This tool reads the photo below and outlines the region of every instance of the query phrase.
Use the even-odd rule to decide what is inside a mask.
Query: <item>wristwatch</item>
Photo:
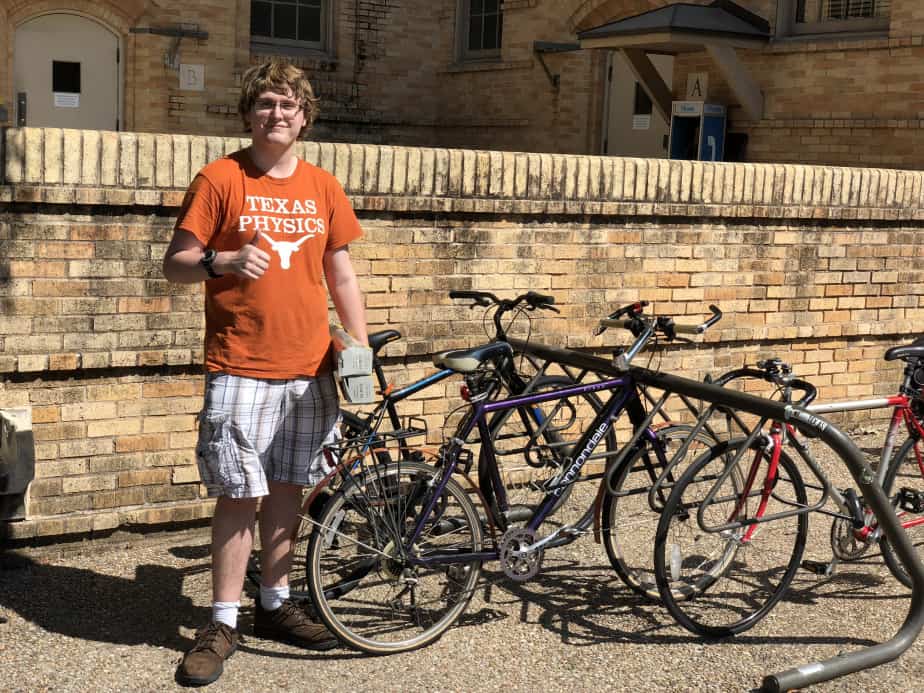
[[[204,267],[210,279],[211,278],[220,278],[222,275],[215,272],[212,265],[217,256],[217,252],[213,249],[208,249],[203,254],[200,260],[200,264]]]

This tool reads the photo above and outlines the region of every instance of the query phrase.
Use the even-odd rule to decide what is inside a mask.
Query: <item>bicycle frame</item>
[[[799,440],[796,430],[791,424],[781,425],[779,421],[773,421],[769,435],[771,440],[772,451],[761,497],[760,506],[755,514],[759,521],[747,531],[741,541],[747,541],[755,530],[759,522],[780,519],[787,516],[820,510],[829,496],[833,498],[840,511],[845,512],[847,507],[843,494],[831,485],[827,477],[820,469],[806,446]],[[776,478],[776,467],[783,444],[784,432],[789,436],[814,475],[822,484],[822,494],[819,500],[809,506],[764,517],[763,512],[772,490],[772,485]],[[803,409],[814,414],[866,410],[878,408],[895,407],[874,479],[875,484],[882,488],[899,429],[904,422],[909,434],[919,438],[924,437],[924,429],[911,410],[909,396],[902,394],[891,397],[810,405]],[[700,528],[707,532],[713,533],[740,528],[740,524],[733,521],[720,525],[706,526],[705,513],[722,484],[732,472],[746,449],[767,422],[762,419],[753,429],[742,452],[731,462],[701,503],[697,515]],[[748,472],[741,500],[748,499],[760,465],[757,458]],[[865,526],[856,530],[858,536],[864,539],[878,530],[878,525],[867,522]],[[909,528],[924,524],[924,517],[902,522],[902,528]],[[919,468],[924,477],[924,458],[916,448],[915,452]],[[846,519],[855,519],[850,515],[846,515]],[[735,517],[740,507],[730,517]],[[834,513],[825,513],[840,516]]]
[[[373,367],[383,398],[364,419],[365,429],[369,431],[367,442],[360,452],[365,453],[374,440],[381,420],[387,415],[393,431],[399,431],[402,427],[402,422],[396,405],[405,399],[458,373],[450,369],[441,369],[401,388],[393,392],[387,380],[380,359],[374,354]],[[528,381],[520,377],[511,361],[502,365],[501,369],[512,392],[526,392],[534,380],[545,374],[545,368],[537,368],[537,374]],[[417,429],[408,427],[406,438],[427,432],[424,428]]]
[[[884,398],[859,400],[810,405],[806,407],[807,411],[818,414],[825,414],[877,409],[894,407],[877,470],[876,480],[881,485],[884,479],[888,463],[892,456],[900,427],[903,422],[909,434],[924,438],[924,428],[914,415],[910,407],[911,399],[908,395],[900,394]],[[922,475],[924,475],[924,465],[922,465]]]
[[[539,404],[544,402],[610,390],[615,391],[573,448],[581,451],[554,486],[548,492],[528,521],[527,527],[534,532],[553,511],[558,500],[566,487],[574,483],[600,441],[604,440],[622,411],[628,411],[633,421],[650,440],[656,440],[656,434],[647,427],[654,414],[645,415],[630,377],[619,377],[603,381],[577,385],[542,393],[530,394],[492,402],[482,400],[473,403],[474,413],[465,419],[456,432],[439,481],[430,501],[417,518],[414,530],[405,548],[409,548],[417,541],[438,498],[457,466],[460,452],[471,433],[477,428],[482,442],[482,454],[488,455],[494,489],[501,511],[506,510],[506,495],[496,462],[487,421],[491,413]],[[500,554],[496,551],[465,554],[429,555],[425,558],[409,557],[409,562],[427,565],[471,562],[497,559]],[[535,548],[561,545],[572,540],[570,536],[556,541],[565,528],[561,528],[554,533],[536,543]],[[570,530],[583,531],[592,524],[595,507],[591,506]],[[502,512],[493,521],[503,525]],[[656,446],[659,455],[663,458],[663,452]],[[487,512],[492,513],[492,508],[486,508]]]
[[[757,521],[740,540],[747,542],[759,522],[779,519],[796,514],[818,511],[836,517],[855,520],[842,493],[832,485],[815,461],[808,448],[799,438],[791,423],[784,426],[778,421],[772,421],[769,436],[771,453],[759,507],[755,515]],[[781,449],[787,436],[821,485],[821,498],[811,505],[763,517],[763,511],[772,492],[772,485],[776,478],[776,467]],[[814,414],[836,413],[894,407],[874,481],[882,488],[900,427],[904,423],[909,435],[919,439],[924,437],[924,428],[910,409],[911,398],[905,393],[908,389],[908,374],[901,393],[891,397],[807,405],[803,409]],[[741,507],[736,508],[726,524],[706,526],[705,513],[721,486],[733,472],[742,458],[768,422],[766,417],[749,429],[736,417],[734,418],[747,436],[739,452],[719,477],[700,505],[697,514],[700,529],[710,533],[739,529],[742,525],[733,521]],[[751,491],[760,465],[759,455],[748,470],[742,493],[742,502],[759,493]],[[866,539],[879,529],[874,516],[868,517],[864,526],[855,530],[857,537]],[[828,497],[832,497],[840,513],[822,510]],[[733,374],[762,378],[762,372],[743,369]],[[901,523],[905,529],[924,524],[924,517]],[[916,461],[924,477],[924,455],[915,447]],[[697,426],[703,426],[714,410],[710,407],[698,419]],[[649,493],[653,493],[661,485],[657,482]],[[716,384],[726,384],[721,378]]]

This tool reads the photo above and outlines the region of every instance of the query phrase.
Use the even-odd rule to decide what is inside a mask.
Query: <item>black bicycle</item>
[[[610,368],[610,362],[535,344],[519,349],[520,342],[497,342],[477,348],[440,355],[433,362],[464,374],[470,412],[458,425],[433,466],[405,460],[383,465],[370,456],[362,466],[344,468],[338,491],[325,506],[308,546],[308,587],[320,618],[344,643],[366,652],[381,654],[410,650],[433,642],[461,614],[475,589],[483,560],[498,560],[505,575],[523,582],[538,574],[545,551],[571,542],[589,530],[597,514],[597,494],[572,493],[594,453],[604,443],[620,413],[627,412],[635,433],[626,448],[659,440],[649,426],[667,398],[663,397],[647,412],[631,372],[591,382],[573,382],[549,392],[531,392],[499,400],[492,397],[502,376],[496,367],[517,350],[535,357],[544,366],[570,357],[581,373],[595,373]],[[555,475],[534,489],[543,495],[523,517],[511,500],[494,448],[490,426],[498,413],[552,406],[599,392],[610,396],[590,423],[578,422],[580,438],[563,446],[554,441],[546,444],[551,455],[559,447],[566,453]],[[643,319],[638,306],[628,321],[641,326],[632,349],[622,356],[627,362],[656,334],[672,340],[679,332],[700,333],[718,318],[718,310],[705,325],[682,326],[667,318]],[[476,431],[481,484],[477,488],[457,473],[471,463]],[[585,510],[576,522],[557,522],[559,509],[568,497]],[[604,471],[597,476],[604,493]]]
[[[293,599],[307,599],[305,565],[309,539],[324,506],[336,491],[345,470],[364,467],[371,458],[380,464],[401,461],[431,464],[437,457],[439,449],[426,445],[427,423],[420,417],[402,417],[399,406],[402,401],[458,373],[454,367],[444,367],[397,390],[389,384],[381,359],[381,349],[402,337],[398,330],[386,330],[369,335],[369,344],[373,351],[373,370],[383,398],[371,411],[364,413],[341,409],[341,440],[324,450],[331,471],[326,478],[309,492],[305,499],[293,542],[293,559],[289,574],[290,591]],[[570,442],[561,434],[577,420],[593,418],[602,403],[594,393],[578,400],[545,403],[497,412],[489,421],[488,430],[497,455],[498,465],[509,505],[506,516],[509,522],[521,522],[530,516],[544,495],[543,486],[556,475],[569,456]],[[554,390],[574,383],[574,375],[567,372],[552,375],[537,359],[510,351],[498,355],[492,365],[498,376],[490,391],[481,394],[489,400]],[[511,299],[502,299],[488,291],[452,291],[450,299],[469,301],[472,308],[485,307],[485,323],[494,325],[491,344],[507,343],[511,323],[538,310],[556,311],[552,296],[528,292]],[[259,552],[254,551],[248,563],[247,578],[254,587],[259,589],[260,573]],[[606,444],[609,449],[615,449],[615,436],[610,436]],[[460,468],[467,473],[472,465],[470,460]]]

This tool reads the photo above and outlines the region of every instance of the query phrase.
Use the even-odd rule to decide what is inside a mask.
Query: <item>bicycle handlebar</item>
[[[615,356],[613,365],[622,370],[627,369],[633,359],[645,346],[650,339],[657,334],[663,334],[669,342],[674,340],[678,333],[691,334],[701,334],[721,319],[722,311],[714,305],[708,306],[712,315],[702,323],[696,325],[678,324],[670,316],[660,316],[648,317],[643,314],[643,309],[649,303],[640,301],[618,309],[613,315],[631,315],[630,319],[623,321],[612,318],[602,319],[594,334],[601,334],[607,327],[614,326],[629,330],[636,338],[631,347]]]
[[[784,398],[785,403],[805,408],[817,397],[817,388],[812,384],[802,379],[789,377],[791,371],[788,366],[778,360],[757,362],[758,369],[746,367],[727,372],[711,382],[716,385],[723,386],[734,380],[741,378],[751,378],[760,379],[784,387],[796,390],[804,394],[798,401],[793,402],[790,397]],[[786,367],[781,371],[773,367],[781,365]]]
[[[513,310],[523,304],[527,306],[524,310],[549,310],[556,313],[561,312],[554,306],[555,300],[553,296],[530,291],[511,299],[502,299],[490,292],[470,290],[454,290],[449,293],[450,299],[459,299],[472,301],[471,309],[476,305],[489,308],[493,305],[498,307],[493,317],[496,330],[496,340],[506,340],[506,331],[501,323],[501,318],[504,314]]]
[[[513,299],[502,299],[490,292],[467,290],[459,290],[449,292],[450,298],[471,300],[475,304],[486,307],[496,305],[508,311],[523,303],[527,304],[532,309],[546,309],[560,312],[554,307],[555,301],[554,296],[541,294],[531,291],[520,295]]]
[[[723,315],[721,310],[716,305],[710,305],[709,309],[712,314],[707,320],[700,324],[696,325],[679,324],[675,323],[673,326],[674,331],[678,333],[689,334],[701,334],[721,319]]]
[[[691,324],[677,323],[672,317],[664,316],[659,316],[648,318],[643,314],[644,307],[648,305],[648,301],[640,301],[620,308],[608,317],[599,321],[599,325],[594,331],[595,336],[601,334],[609,327],[618,327],[629,330],[636,338],[640,338],[648,328],[652,327],[652,334],[657,332],[665,335],[669,340],[673,340],[677,334],[702,334],[722,318],[723,312],[715,305],[708,306],[712,316],[700,324]],[[624,315],[632,316],[627,320],[617,319]]]
[[[488,292],[461,290],[456,291],[450,291],[449,295],[451,299],[465,299],[472,300],[474,304],[486,307],[498,303],[499,299],[493,294]]]

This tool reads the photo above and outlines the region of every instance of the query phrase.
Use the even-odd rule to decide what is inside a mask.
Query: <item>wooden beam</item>
[[[632,70],[651,98],[653,103],[668,124],[671,120],[672,100],[672,93],[647,55],[645,51],[637,48],[622,48],[621,51],[626,58]]]
[[[715,62],[748,116],[751,120],[758,121],[763,118],[764,98],[759,86],[753,79],[744,64],[738,59],[735,49],[727,45],[707,43],[706,50]]]

